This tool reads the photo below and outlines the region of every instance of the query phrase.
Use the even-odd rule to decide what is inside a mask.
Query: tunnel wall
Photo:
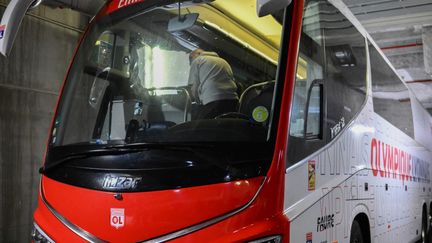
[[[30,242],[30,234],[32,223],[32,215],[37,203],[39,177],[38,170],[42,163],[48,131],[61,85],[80,35],[88,19],[71,10],[63,10],[41,7],[32,11],[25,17],[11,54],[9,58],[0,57],[0,242]],[[0,0],[0,16],[2,16],[8,1]]]

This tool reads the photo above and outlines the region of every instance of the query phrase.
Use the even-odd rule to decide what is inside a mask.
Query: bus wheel
[[[350,243],[365,243],[364,239],[363,238],[361,227],[358,221],[354,219],[351,230]]]
[[[424,208],[422,214],[422,218],[421,235],[421,243],[426,243],[428,242],[427,237],[427,214],[425,209]]]
[[[428,217],[429,223],[429,225],[427,233],[427,241],[425,242],[432,243],[432,216],[429,215]]]

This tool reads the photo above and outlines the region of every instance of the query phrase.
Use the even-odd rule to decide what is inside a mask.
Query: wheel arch
[[[352,225],[354,221],[356,221],[360,224],[361,230],[364,237],[365,243],[370,243],[372,242],[371,233],[369,211],[366,205],[362,204],[358,204],[354,209],[352,213],[352,219],[350,229],[350,233],[351,235]]]
[[[358,213],[353,220],[353,222],[356,221],[359,223],[361,228],[362,234],[364,237],[365,243],[371,243],[371,239],[370,224],[368,216],[364,213]]]

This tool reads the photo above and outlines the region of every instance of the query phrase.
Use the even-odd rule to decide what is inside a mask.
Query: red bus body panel
[[[109,2],[107,6],[105,15],[117,11],[117,10],[127,6],[142,2],[146,1],[144,0],[114,0],[110,2]]]
[[[114,199],[114,193],[91,190],[72,186],[54,181],[44,176],[42,186],[46,200],[53,208],[72,223],[95,236],[101,239],[113,242],[134,242],[146,240],[170,233],[227,213],[247,204],[255,195],[263,182],[263,177],[254,178],[249,180],[172,190],[136,193],[123,193],[123,200]],[[110,208],[124,208],[125,221],[123,227],[116,228],[110,225]]]
[[[123,193],[123,200],[114,199],[114,193],[85,189],[68,185],[43,177],[41,185],[48,203],[64,217],[74,224],[103,240],[111,242],[134,242],[146,240],[179,230],[230,212],[247,204],[255,196],[263,182],[262,189],[249,207],[229,218],[187,235],[175,239],[176,242],[243,242],[273,235],[282,235],[283,242],[288,243],[290,230],[289,219],[283,214],[284,198],[284,184],[287,138],[289,129],[290,113],[295,80],[303,11],[304,0],[294,0],[290,31],[290,38],[285,40],[288,47],[287,62],[277,135],[273,160],[266,177],[259,177],[241,181],[171,190],[137,193]],[[70,230],[53,215],[46,206],[39,195],[38,206],[34,215],[35,222],[51,237],[58,242],[87,242]],[[127,5],[143,2],[145,0],[113,0],[104,7],[95,19],[111,13]],[[117,229],[110,225],[110,208],[125,208],[125,226]]]

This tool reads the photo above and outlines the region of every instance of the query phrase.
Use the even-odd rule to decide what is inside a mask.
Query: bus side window
[[[291,113],[290,129],[288,146],[287,167],[293,165],[323,147],[338,136],[360,111],[366,101],[366,54],[365,39],[358,31],[349,20],[327,1],[323,0],[307,0],[305,5],[297,71],[297,76]]]
[[[395,72],[393,71],[373,45],[369,45],[369,49],[371,64],[372,87],[374,111],[383,118],[409,136],[414,138],[414,130],[410,94],[408,89]]]

